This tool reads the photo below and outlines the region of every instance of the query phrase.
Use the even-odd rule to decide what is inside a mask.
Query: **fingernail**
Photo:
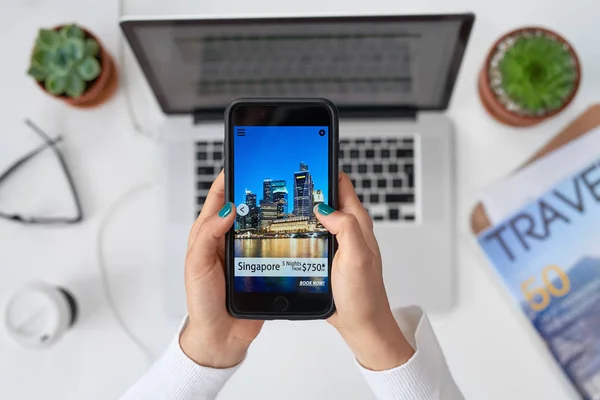
[[[224,218],[228,216],[232,211],[232,203],[228,201],[218,213],[219,217]]]
[[[316,206],[319,213],[326,216],[334,212],[335,210],[327,204],[322,203]]]

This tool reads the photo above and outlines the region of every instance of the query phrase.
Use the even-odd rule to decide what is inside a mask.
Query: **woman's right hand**
[[[339,195],[340,211],[334,210],[326,204],[321,204],[315,207],[315,215],[327,230],[336,236],[338,243],[338,249],[334,257],[331,275],[333,295],[337,312],[327,321],[336,328],[354,353],[357,359],[365,368],[373,370],[387,370],[404,364],[413,356],[414,350],[403,335],[392,314],[383,283],[381,255],[373,230],[373,222],[359,200],[347,175],[342,173],[339,179]]]

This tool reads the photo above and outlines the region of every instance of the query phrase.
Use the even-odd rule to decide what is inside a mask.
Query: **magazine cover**
[[[549,190],[543,195],[503,221],[481,233],[477,238],[493,266],[520,307],[532,323],[583,398],[587,400],[600,400],[600,158]]]

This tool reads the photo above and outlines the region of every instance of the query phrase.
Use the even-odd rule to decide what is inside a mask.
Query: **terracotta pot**
[[[118,73],[113,58],[105,49],[99,39],[88,30],[79,26],[85,32],[86,37],[94,39],[99,43],[99,59],[101,66],[101,73],[95,80],[88,84],[87,90],[80,96],[76,98],[71,98],[65,95],[54,96],[47,92],[43,83],[37,82],[40,87],[47,93],[52,96],[63,101],[72,106],[80,108],[92,108],[101,105],[113,96],[118,86]],[[54,30],[59,30],[65,25],[61,25],[54,28]]]
[[[581,70],[579,58],[572,47],[566,39],[554,32],[540,27],[526,27],[511,31],[498,39],[494,44],[486,57],[485,62],[480,72],[478,82],[478,92],[483,105],[487,112],[494,118],[500,122],[509,125],[519,127],[523,127],[535,125],[563,111],[572,101],[579,88],[581,76]],[[496,95],[490,85],[489,70],[489,66],[498,46],[502,43],[509,37],[519,33],[533,30],[538,31],[542,31],[547,35],[555,38],[566,45],[569,51],[572,55],[575,63],[576,77],[573,90],[560,108],[541,116],[531,116],[521,115],[505,108],[503,104],[498,100]]]

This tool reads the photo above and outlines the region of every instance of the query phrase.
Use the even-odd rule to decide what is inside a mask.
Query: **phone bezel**
[[[327,99],[238,99],[229,104],[225,112],[225,200],[234,202],[234,149],[233,142],[235,125],[253,126],[329,126],[328,146],[329,168],[328,181],[329,185],[328,204],[337,210],[338,204],[338,116],[336,107]],[[225,249],[227,285],[227,308],[230,314],[237,318],[256,319],[322,319],[331,316],[335,311],[331,287],[331,267],[337,244],[333,235],[329,234],[328,247],[328,289],[326,293],[236,292],[234,286],[234,237],[233,228],[226,234],[226,245]],[[287,298],[290,306],[284,311],[276,311],[275,300],[281,297]]]

